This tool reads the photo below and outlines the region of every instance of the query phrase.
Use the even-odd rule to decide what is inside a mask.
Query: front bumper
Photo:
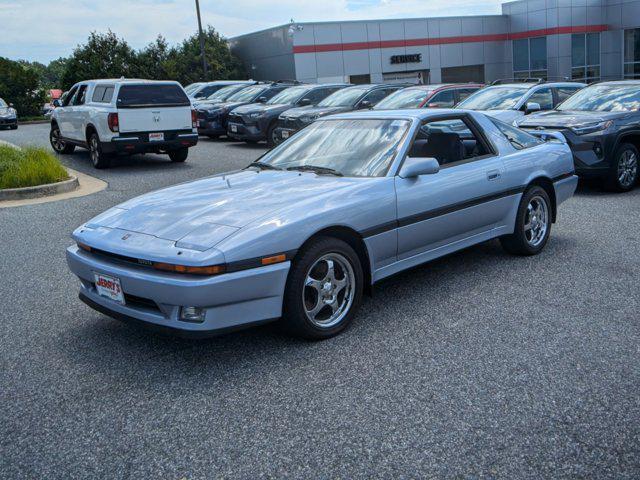
[[[281,317],[284,290],[290,262],[208,277],[173,274],[111,261],[85,252],[74,245],[67,249],[67,262],[71,270],[81,281],[80,296],[83,301],[99,311],[115,318],[134,321],[177,333],[183,336],[209,336]],[[119,278],[125,297],[125,305],[98,295],[94,283],[94,272]],[[180,310],[184,306],[200,307],[207,311],[203,323],[192,323],[179,320]]]
[[[0,118],[0,127],[9,126],[17,126],[17,117],[9,118],[11,117],[7,117],[3,118]]]
[[[278,140],[278,144],[286,140],[294,135],[299,130],[291,129],[292,128],[277,127],[275,130],[275,134]]]
[[[245,140],[254,141],[258,141],[265,140],[266,136],[257,124],[250,125],[229,121],[227,128],[227,135],[233,139],[245,141]]]
[[[198,134],[191,132],[164,132],[164,141],[153,141],[149,140],[149,133],[123,133],[107,142],[102,142],[102,151],[106,153],[140,153],[153,152],[157,153],[193,147],[198,143]]]
[[[223,122],[219,120],[214,120],[198,119],[198,135],[227,135],[227,129]]]

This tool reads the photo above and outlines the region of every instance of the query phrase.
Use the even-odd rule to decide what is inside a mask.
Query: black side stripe
[[[475,198],[470,200],[431,210],[392,221],[366,229],[360,232],[364,239],[366,238],[399,228],[447,214],[460,210],[521,193],[525,192],[526,186],[518,187],[493,194]],[[554,183],[574,176],[574,172],[570,172],[552,178],[552,182]]]

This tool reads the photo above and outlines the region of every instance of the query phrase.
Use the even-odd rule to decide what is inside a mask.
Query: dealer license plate
[[[161,133],[150,133],[149,136],[149,141],[164,141],[164,133],[160,132]]]
[[[231,132],[237,133],[238,129],[237,131],[237,126],[235,125],[230,125],[230,128]]]
[[[121,286],[119,278],[114,277],[102,274],[94,273],[95,284],[97,293],[101,296],[117,302],[123,304],[125,303],[124,295]]]
[[[281,134],[283,139],[285,139],[289,138],[290,134],[290,132],[286,130],[282,130]]]

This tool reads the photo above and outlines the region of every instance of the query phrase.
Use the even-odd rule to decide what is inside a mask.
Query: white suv
[[[77,146],[89,149],[92,162],[96,168],[109,168],[111,155],[118,153],[167,153],[173,162],[184,162],[188,155],[188,148],[198,144],[197,117],[190,100],[179,83],[171,81],[157,81],[122,79],[81,81],[70,89],[61,106],[54,110],[51,121],[50,141],[55,152],[63,154],[72,153]]]

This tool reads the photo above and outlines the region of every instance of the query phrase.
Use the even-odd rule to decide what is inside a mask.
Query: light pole
[[[205,50],[203,33],[201,19],[200,9],[199,4],[199,0],[195,0],[196,6],[198,24],[199,36],[199,40],[202,60],[203,72],[203,76],[204,76],[203,80],[207,80],[207,64],[205,56]]]

